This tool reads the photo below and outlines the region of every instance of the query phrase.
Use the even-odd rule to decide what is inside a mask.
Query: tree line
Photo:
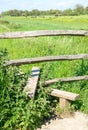
[[[34,17],[39,16],[44,16],[48,15],[55,16],[67,16],[65,15],[69,16],[80,15],[88,14],[88,6],[84,7],[83,5],[77,4],[74,9],[68,8],[70,9],[66,9],[62,11],[63,10],[56,9],[44,10],[46,11],[42,10],[34,9],[30,11],[26,10],[22,11],[24,10],[17,10],[17,9],[5,11],[1,13],[1,16],[7,16],[5,15],[10,16],[26,16],[24,17],[30,16]]]

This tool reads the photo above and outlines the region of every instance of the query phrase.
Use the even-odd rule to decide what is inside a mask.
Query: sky
[[[76,4],[80,4],[84,6],[88,6],[88,0],[77,0],[79,1],[75,0],[0,0],[0,12],[1,12],[12,9],[25,10],[30,10],[37,9],[42,10],[57,9],[63,10],[64,9],[70,8],[74,8]]]

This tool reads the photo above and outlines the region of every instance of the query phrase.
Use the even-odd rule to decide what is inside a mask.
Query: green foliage
[[[26,10],[25,11],[21,10],[15,10],[17,9],[11,10],[9,10],[1,13],[2,16],[8,15],[9,16],[26,16],[24,17],[30,16],[34,17],[39,16],[48,16],[49,15],[56,16],[63,15],[61,16],[65,15],[69,15],[72,16],[73,15],[77,15],[88,14],[88,10],[87,7],[82,6],[84,5],[77,4],[74,9],[69,8],[62,11],[63,10],[53,9],[48,10],[44,11],[46,10],[41,11],[43,10],[34,9],[30,11]]]
[[[0,20],[1,21],[0,24],[0,32],[15,31],[24,31],[39,30],[48,30],[46,29],[51,30],[71,30],[69,29],[74,30],[88,30],[88,17],[87,15],[83,15],[81,16],[60,16],[56,17],[48,16],[44,18],[40,16],[40,17],[35,18],[29,17],[26,18],[22,16],[23,17],[1,17]],[[60,40],[58,38],[58,36],[56,40]],[[8,24],[7,24],[4,22],[8,22]],[[67,40],[66,37],[65,39]],[[78,38],[73,38],[76,39]]]
[[[26,130],[28,129],[33,130],[42,122],[43,118],[44,118],[48,117],[51,110],[50,107],[50,103],[48,99],[48,97],[45,91],[45,90],[40,88],[37,93],[35,100],[31,99],[28,98],[23,92],[23,88],[25,84],[25,79],[26,81],[27,77],[25,74],[21,75],[18,68],[6,67],[4,66],[5,62],[7,59],[6,54],[7,56],[7,51],[5,50],[2,51],[0,51],[0,129],[3,130],[21,129]]]
[[[58,98],[50,97],[46,94],[51,90],[52,87],[80,94],[80,98],[76,101],[71,103],[71,108],[73,108],[77,110],[80,110],[86,113],[88,113],[88,103],[87,99],[88,95],[88,81],[72,82],[74,83],[68,82],[70,83],[57,83],[53,85],[52,84],[49,88],[43,87],[39,84],[37,92],[35,98],[35,100],[30,100],[27,96],[23,94],[23,87],[25,86],[25,82],[27,77],[27,74],[21,75],[18,74],[20,69],[21,69],[28,74],[31,69],[31,67],[35,65],[28,65],[22,66],[18,68],[13,67],[15,68],[10,67],[6,68],[4,65],[5,60],[7,60],[7,52],[6,50],[4,51],[0,51],[0,98],[1,96],[0,105],[0,122],[1,130],[9,130],[22,129],[24,130],[29,128],[30,130],[34,130],[41,122],[45,118],[49,117],[51,112],[52,112],[51,108],[57,108],[60,113],[60,109],[57,106],[58,102]],[[13,59],[28,58],[43,56],[60,55],[77,54],[88,53],[88,37],[84,37],[80,36],[79,37],[65,36],[57,36],[51,37],[39,37],[35,38],[13,39],[1,39],[0,42],[0,49],[3,48],[7,48],[7,49],[9,53],[8,55],[9,59]],[[64,29],[69,30],[69,29],[76,30],[88,30],[88,15],[83,15],[85,16],[77,16],[47,17],[43,18],[41,17],[33,18],[27,17],[29,18],[21,17],[4,17],[0,18],[0,32],[13,31],[28,31],[33,30],[60,29],[60,30]],[[36,64],[36,66],[41,66],[42,70],[40,77],[40,82],[42,81],[43,82],[50,79],[64,77],[77,76],[84,75],[88,75],[88,60],[84,59],[86,60],[66,61],[54,62],[40,63]]]
[[[4,20],[0,20],[0,24],[9,24],[9,21]]]

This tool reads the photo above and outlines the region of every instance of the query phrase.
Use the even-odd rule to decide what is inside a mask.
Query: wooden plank
[[[71,60],[75,60],[88,59],[88,54],[79,54],[75,55],[67,55],[53,56],[40,57],[34,58],[28,58],[24,59],[14,60],[7,61],[5,65],[7,66],[11,65],[14,66],[18,66],[27,64],[31,64],[43,62],[57,61]]]
[[[68,35],[73,36],[88,36],[88,31],[84,30],[39,30],[37,31],[33,31],[19,32],[12,32],[4,33],[0,33],[0,39],[3,38],[17,38],[32,37],[47,36],[64,36],[62,35],[67,36],[67,35],[70,36]]]
[[[44,82],[43,85],[44,86],[50,85],[58,82],[71,82],[75,81],[88,80],[88,75],[84,75],[86,76],[78,76],[74,77],[62,78],[57,78],[50,80]]]
[[[49,94],[52,96],[58,97],[61,98],[73,101],[77,100],[79,98],[79,94],[71,93],[73,92],[68,92],[56,89],[52,89],[51,93]]]
[[[27,83],[24,89],[24,91],[30,98],[34,98],[37,86],[40,72],[40,68],[38,67],[33,67],[31,72],[31,76],[32,77],[28,78]]]

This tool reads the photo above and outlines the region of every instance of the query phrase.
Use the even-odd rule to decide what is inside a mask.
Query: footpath
[[[62,119],[58,118],[50,119],[49,121],[44,124],[39,128],[36,130],[88,130],[88,116],[84,114],[79,112],[75,112],[74,116],[73,117],[65,118],[60,118]]]

